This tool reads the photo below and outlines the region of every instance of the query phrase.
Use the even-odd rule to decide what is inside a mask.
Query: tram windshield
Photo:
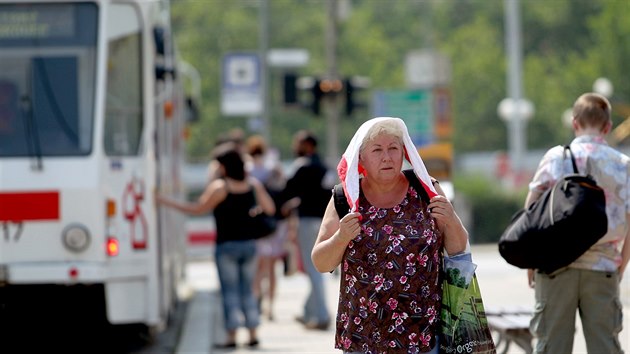
[[[0,4],[0,85],[0,157],[76,156],[89,154],[92,149],[92,140],[96,79],[96,50],[98,19],[98,8],[94,3],[76,3]]]

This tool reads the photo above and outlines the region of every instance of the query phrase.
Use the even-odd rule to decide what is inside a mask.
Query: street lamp
[[[524,99],[505,98],[498,105],[497,111],[500,118],[507,122],[510,127],[509,131],[510,135],[509,140],[510,160],[515,172],[520,172],[522,166],[523,156],[526,149],[525,145],[524,130],[525,122],[531,118],[534,114],[534,106],[531,101]]]
[[[532,102],[526,99],[520,99],[516,100],[512,98],[505,98],[499,103],[498,108],[498,114],[504,121],[508,122],[512,119],[518,119],[529,120],[533,115],[535,111],[534,106]]]
[[[600,94],[605,97],[610,99],[612,96],[614,92],[614,88],[612,82],[608,79],[604,77],[599,77],[601,78],[596,79],[593,85],[593,91],[596,93]]]

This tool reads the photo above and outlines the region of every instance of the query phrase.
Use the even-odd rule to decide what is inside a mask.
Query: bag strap
[[[427,203],[429,203],[429,196],[424,187],[422,186],[413,169],[405,169],[407,170],[403,170],[403,172],[410,184],[416,191],[420,196],[422,200],[426,202]],[[433,184],[435,180],[435,179],[431,178],[432,182]]]
[[[334,205],[337,213],[340,219],[344,216],[350,211],[350,207],[345,196],[342,184],[341,183],[334,185],[333,189]]]
[[[341,183],[334,185],[333,190],[334,205],[340,219],[344,216],[350,211],[350,207],[348,203]],[[429,198],[428,194],[422,185],[412,169],[407,169],[402,171],[410,184],[416,191],[420,195],[421,199],[427,203],[429,203]],[[432,178],[432,183],[437,183],[437,180]]]
[[[250,186],[254,199],[254,203],[253,207],[256,208],[260,208],[258,209],[262,212],[260,213],[265,213],[262,210],[261,204],[258,199],[258,194],[256,190],[256,188],[252,183],[248,183],[249,187]]]
[[[566,157],[566,153],[568,149],[568,151],[571,159],[573,170],[575,174],[579,174],[579,173],[574,155],[570,147],[570,145],[564,145],[564,147],[563,156]]]

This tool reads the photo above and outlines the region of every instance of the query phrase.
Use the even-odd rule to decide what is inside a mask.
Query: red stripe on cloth
[[[337,172],[339,177],[341,181],[345,183],[345,181],[347,173],[347,167],[348,169],[347,162],[345,156],[342,156],[342,158],[338,164],[337,168]]]
[[[429,197],[429,199],[431,199],[436,196],[438,195],[432,191],[427,185],[424,181],[420,180],[421,183],[423,187],[427,193]]]
[[[48,191],[44,192],[30,192],[8,193],[0,193],[0,221],[10,221],[15,222],[41,220],[59,220],[60,216],[59,210],[60,206],[59,192],[55,191]]]

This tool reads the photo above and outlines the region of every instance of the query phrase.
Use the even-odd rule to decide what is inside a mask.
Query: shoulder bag
[[[273,215],[269,215],[262,211],[258,204],[256,194],[255,188],[256,187],[252,186],[252,190],[254,195],[254,204],[250,210],[250,217],[251,231],[255,239],[264,238],[274,233],[277,227],[277,218]],[[257,211],[253,216],[251,215],[252,211]]]

